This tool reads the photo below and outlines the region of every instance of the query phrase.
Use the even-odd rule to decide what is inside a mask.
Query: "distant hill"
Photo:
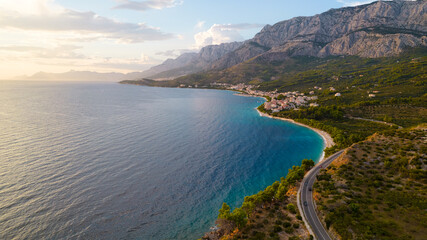
[[[102,73],[87,71],[71,71],[63,73],[53,73],[39,72],[31,76],[19,76],[14,79],[21,80],[36,80],[51,81],[55,80],[60,81],[103,81],[116,82],[124,80],[141,78],[141,72],[135,72],[126,74],[113,72],[109,73]]]
[[[367,58],[374,58],[396,56],[407,48],[427,46],[427,1],[399,1],[381,1],[359,6],[332,9],[324,13],[308,17],[297,17],[271,25],[267,25],[253,38],[244,42],[229,43],[202,48],[199,53],[186,53],[175,59],[169,59],[162,64],[144,72],[144,77],[155,79],[161,78],[170,79],[194,73],[206,72],[212,70],[219,71],[250,61],[260,64],[283,61],[292,57],[300,56],[321,57],[351,55]]]
[[[229,43],[225,43],[218,45],[213,45],[207,46],[203,48],[197,53],[185,53],[175,59],[168,59],[160,65],[153,67],[147,70],[142,73],[143,77],[155,79],[171,79],[189,74],[211,69],[212,63],[224,56],[228,53],[233,51],[240,47],[244,43],[240,42],[233,42]]]

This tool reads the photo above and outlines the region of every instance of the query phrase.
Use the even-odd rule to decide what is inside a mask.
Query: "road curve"
[[[342,150],[327,158],[323,161],[319,163],[308,172],[305,176],[300,186],[299,206],[304,216],[306,221],[311,229],[314,235],[315,239],[320,240],[330,240],[332,239],[329,235],[316,214],[314,202],[311,189],[313,189],[313,185],[316,179],[316,177],[321,168],[325,168],[331,164],[337,157],[341,155],[344,150]]]

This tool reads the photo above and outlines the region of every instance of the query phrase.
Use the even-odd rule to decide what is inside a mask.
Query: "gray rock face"
[[[265,26],[253,39],[240,43],[231,43],[205,47],[196,55],[188,61],[181,61],[180,57],[163,64],[172,69],[177,65],[187,70],[179,72],[184,74],[213,69],[219,70],[224,69],[248,60],[263,61],[281,60],[294,56],[309,56],[324,57],[332,55],[357,55],[363,57],[380,57],[396,55],[408,47],[427,46],[427,0],[409,1],[395,1],[381,1],[355,7],[349,7],[337,9],[332,9],[324,13],[309,17],[297,17],[271,25]]]
[[[364,57],[380,57],[396,55],[407,47],[427,46],[426,38],[427,32],[427,1],[382,1],[364,5],[330,10],[324,13],[309,17],[298,17],[271,25],[265,26],[254,38],[247,42],[237,51],[228,54],[213,64],[216,69],[229,67],[255,57],[267,60],[283,59],[294,56],[310,56],[325,57],[331,55],[356,55]],[[263,46],[264,52],[253,51],[258,46]]]
[[[218,45],[213,45],[207,46],[201,49],[199,53],[198,60],[202,61],[206,63],[210,63],[237,49],[244,43],[241,42],[233,42],[229,43],[225,43]]]
[[[375,33],[368,33],[363,31],[359,31],[342,37],[333,41],[320,50],[317,55],[321,57],[332,55],[357,55],[363,57],[377,57],[392,56],[399,53],[406,47],[427,46],[427,36],[418,37],[408,34],[391,34],[383,35]]]

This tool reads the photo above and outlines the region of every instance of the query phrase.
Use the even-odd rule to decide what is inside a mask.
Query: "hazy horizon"
[[[333,0],[321,1],[308,0],[303,5],[293,1],[268,0],[263,2],[255,1],[238,1],[228,2],[224,1],[168,0],[135,1],[125,0],[94,1],[36,0],[22,0],[14,1],[0,0],[0,42],[1,64],[0,79],[13,79],[18,76],[30,76],[38,72],[57,73],[64,73],[72,70],[105,73],[115,72],[120,73],[140,72],[159,64],[169,58],[175,58],[185,52],[196,51],[207,45],[250,39],[267,24],[271,24],[294,17],[314,15],[330,9],[367,3],[372,1],[355,1]]]

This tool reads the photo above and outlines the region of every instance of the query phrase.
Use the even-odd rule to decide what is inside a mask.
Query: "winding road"
[[[306,223],[311,227],[312,233],[316,239],[321,240],[330,240],[332,239],[329,235],[316,214],[314,202],[312,194],[313,185],[316,179],[316,177],[321,168],[325,168],[331,164],[344,150],[342,150],[332,155],[323,161],[319,163],[308,172],[304,178],[301,184],[299,192],[300,192],[299,203],[300,208],[304,216]]]

